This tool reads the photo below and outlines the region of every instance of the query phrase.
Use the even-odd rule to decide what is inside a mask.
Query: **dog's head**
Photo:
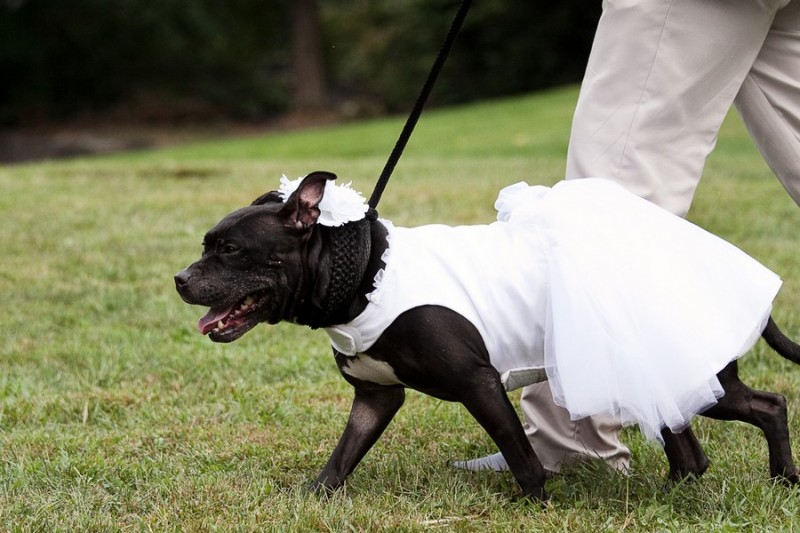
[[[298,188],[284,201],[274,192],[264,194],[247,207],[237,210],[225,217],[204,236],[202,258],[175,276],[176,289],[186,303],[210,307],[209,311],[199,319],[198,326],[200,331],[216,342],[232,342],[261,322],[276,323],[285,320],[293,321],[303,298],[310,288],[305,287],[307,274],[314,266],[308,264],[308,250],[314,228],[320,213],[319,207],[328,181],[337,177],[329,172],[315,172],[305,177]]]

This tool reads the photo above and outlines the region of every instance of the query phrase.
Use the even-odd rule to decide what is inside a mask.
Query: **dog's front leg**
[[[525,434],[518,417],[501,383],[496,371],[492,368],[486,368],[472,376],[471,382],[460,399],[470,413],[488,433],[500,450],[520,486],[527,497],[536,500],[546,500],[545,486],[546,473],[542,464],[536,455]]]
[[[355,396],[345,429],[336,447],[325,466],[313,484],[312,489],[318,492],[324,490],[334,490],[342,485],[344,481],[378,439],[404,402],[404,388],[399,386],[380,386],[368,384],[355,386]]]

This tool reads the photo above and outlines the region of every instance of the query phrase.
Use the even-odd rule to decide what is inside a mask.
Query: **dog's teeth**
[[[254,302],[254,298],[251,296],[247,296],[243,303],[242,307],[246,307],[252,305]]]
[[[217,324],[217,329],[221,330],[224,329],[225,324],[224,323],[221,319]]]

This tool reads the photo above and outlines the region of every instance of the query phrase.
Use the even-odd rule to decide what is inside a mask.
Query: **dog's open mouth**
[[[227,307],[212,308],[198,320],[198,329],[204,335],[209,335],[210,339],[216,342],[229,342],[238,338],[256,325],[258,321],[254,315],[264,302],[264,293],[256,292],[248,295],[234,305]]]

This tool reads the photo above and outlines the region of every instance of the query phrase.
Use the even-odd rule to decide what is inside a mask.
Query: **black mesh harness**
[[[328,285],[323,298],[305,320],[312,329],[343,323],[347,320],[347,313],[352,302],[358,295],[358,291],[367,269],[371,252],[371,224],[376,219],[375,212],[370,210],[365,218],[333,228],[320,227],[320,231],[324,232],[323,237],[327,239],[330,264]]]

